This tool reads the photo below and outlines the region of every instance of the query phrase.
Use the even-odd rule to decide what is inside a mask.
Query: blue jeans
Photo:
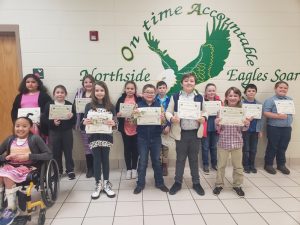
[[[164,183],[161,164],[160,161],[161,141],[161,137],[159,136],[160,137],[155,137],[153,138],[149,137],[148,139],[140,137],[139,136],[137,140],[139,156],[138,169],[137,168],[138,173],[138,177],[137,186],[144,188],[145,186],[146,168],[147,170],[149,151],[150,155],[154,172],[155,185],[156,187],[160,187],[164,185]]]
[[[267,128],[267,137],[268,141],[265,156],[265,165],[269,166],[274,164],[273,163],[274,159],[276,156],[277,166],[284,166],[286,162],[285,152],[286,152],[289,142],[291,138],[291,134],[292,128],[290,127],[276,127],[268,125]]]
[[[203,166],[209,166],[209,152],[210,154],[210,158],[212,167],[217,165],[217,150],[218,134],[214,131],[212,132],[207,132],[207,137],[203,137],[201,140],[202,146],[202,156]]]
[[[243,153],[243,166],[245,170],[254,169],[255,167],[255,159],[257,151],[258,137],[259,132],[249,132],[245,131],[247,132],[243,132],[243,149],[242,147]]]

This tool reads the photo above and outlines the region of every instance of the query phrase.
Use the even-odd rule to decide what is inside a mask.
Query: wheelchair
[[[38,221],[37,225],[44,225],[46,218],[46,209],[52,206],[55,202],[58,196],[59,190],[59,172],[56,160],[52,159],[42,163],[38,166],[36,170],[31,171],[27,176],[26,181],[17,184],[17,186],[21,187],[21,190],[18,190],[17,195],[18,203],[19,207],[23,212],[27,212],[27,215],[17,216],[13,221],[12,225],[23,225],[32,220],[31,219],[32,213],[36,211],[39,207]],[[40,193],[41,197],[38,201],[32,201],[32,192],[34,188]]]

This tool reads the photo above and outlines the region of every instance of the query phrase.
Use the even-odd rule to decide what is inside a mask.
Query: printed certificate
[[[142,108],[138,108],[139,114],[137,118],[137,125],[161,125],[161,107],[140,107]]]
[[[68,114],[72,112],[72,105],[62,105],[50,104],[49,113],[49,118],[50,120],[55,119],[64,120],[68,120]]]
[[[91,102],[91,98],[75,98],[75,102],[76,110],[77,113],[84,113],[85,111],[86,104],[87,104]]]
[[[283,114],[292,114],[292,115],[296,114],[295,112],[295,108],[293,100],[276,100],[274,101],[277,109],[277,112]]]
[[[221,106],[221,101],[205,101],[203,104],[204,110],[207,112],[208,116],[215,116],[219,113]]]
[[[220,112],[220,124],[223,125],[235,125],[242,126],[245,124],[243,123],[244,117],[244,113],[242,108],[232,107],[221,107]]]
[[[119,113],[120,111],[121,115],[120,117],[126,118],[130,118],[132,116],[133,110],[135,106],[135,104],[132,104],[120,103],[120,108]]]
[[[86,125],[85,131],[89,134],[94,133],[112,133],[112,126],[109,126],[104,123],[108,120],[112,120],[112,114],[107,112],[88,112],[87,117],[88,118],[92,120],[92,124]]]
[[[262,105],[260,104],[244,104],[246,103],[242,104],[242,107],[244,111],[245,117],[248,118],[253,117],[255,119],[261,119],[262,115]]]
[[[178,117],[182,119],[189,119],[196,120],[200,119],[201,115],[201,103],[199,102],[190,101],[178,100]]]
[[[33,122],[34,123],[40,123],[40,107],[37,107],[33,108],[19,108],[18,111],[18,117],[26,117],[30,118]]]

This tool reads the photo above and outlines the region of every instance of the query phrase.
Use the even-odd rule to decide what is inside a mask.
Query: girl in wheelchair
[[[50,160],[52,157],[51,151],[40,137],[31,133],[30,130],[34,123],[27,117],[19,117],[14,123],[14,135],[9,136],[0,146],[0,162],[3,164],[0,168],[0,207],[2,210],[2,216],[0,219],[0,225],[11,224],[16,216],[19,214],[16,203],[16,194],[19,188],[15,186],[17,183],[21,183],[26,180],[28,173],[36,168],[33,165],[39,161]],[[3,203],[4,189],[7,200],[7,208],[3,210]]]

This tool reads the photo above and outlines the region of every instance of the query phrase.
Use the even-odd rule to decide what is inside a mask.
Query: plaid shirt
[[[219,128],[220,134],[219,136],[218,147],[225,149],[237,149],[242,148],[243,144],[242,131],[244,127],[243,126],[229,125],[221,125]]]

